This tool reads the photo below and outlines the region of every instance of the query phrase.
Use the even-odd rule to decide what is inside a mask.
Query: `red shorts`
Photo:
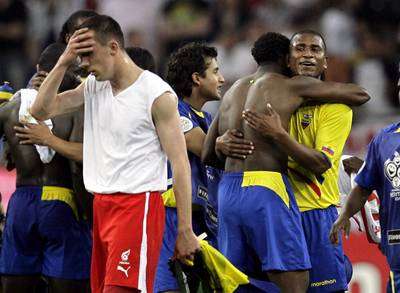
[[[91,287],[93,293],[102,293],[105,285],[114,285],[135,288],[144,292],[153,292],[153,284],[162,242],[165,217],[164,205],[160,193],[156,192],[137,194],[126,194],[120,193],[104,195],[95,193],[93,211],[93,244],[91,268]]]

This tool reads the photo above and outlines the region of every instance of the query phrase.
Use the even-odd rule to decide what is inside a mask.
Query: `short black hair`
[[[156,68],[155,64],[155,60],[152,54],[146,49],[139,47],[126,47],[125,50],[129,56],[135,63],[136,64],[143,69],[148,70],[152,72],[155,72]]]
[[[217,51],[215,47],[209,46],[207,44],[198,42],[191,42],[173,52],[170,57],[167,65],[166,80],[172,87],[180,98],[191,96],[193,85],[192,74],[198,72],[201,76],[205,76],[205,72],[207,69],[206,58],[217,58]]]
[[[66,45],[58,42],[51,44],[44,49],[41,54],[38,61],[38,65],[41,71],[43,71],[50,72],[57,62],[60,57],[63,53],[66,47]]]
[[[251,51],[252,55],[254,59],[258,65],[262,65],[268,63],[276,63],[285,62],[285,59],[289,52],[289,45],[290,41],[287,37],[281,34],[273,32],[269,32],[260,36],[255,42]]]
[[[98,15],[95,11],[91,10],[79,10],[73,13],[72,13],[63,25],[58,38],[58,42],[65,43],[66,45],[66,39],[67,35],[72,35],[76,29],[78,20],[81,19],[85,19]]]
[[[95,31],[97,40],[104,46],[112,37],[116,39],[121,49],[124,50],[124,38],[122,30],[118,22],[111,17],[106,15],[97,15],[87,19],[79,26],[75,29],[87,28],[91,30]]]
[[[52,44],[51,44],[44,49],[41,54],[38,61],[39,70],[43,71],[50,72],[56,64],[58,60],[63,53],[67,45],[57,42]],[[79,85],[79,81],[75,73],[78,68],[76,64],[72,64],[68,69],[65,74],[62,82],[59,88],[59,91],[62,92],[67,90],[72,89]]]
[[[327,51],[327,48],[325,40],[321,33],[318,32],[310,29],[305,29],[307,30],[302,30],[297,32],[293,34],[290,40],[290,45],[292,45],[293,40],[297,35],[301,35],[306,34],[312,35],[320,37],[323,43],[325,52]]]

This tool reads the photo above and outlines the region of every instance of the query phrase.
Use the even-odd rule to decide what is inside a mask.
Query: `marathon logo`
[[[329,279],[331,280],[327,280],[311,283],[311,285],[309,286],[314,287],[326,286],[335,284],[337,282],[336,279]]]
[[[208,201],[208,194],[207,189],[206,189],[203,187],[199,186],[198,189],[197,193],[198,197],[202,198],[203,200]]]
[[[389,230],[387,233],[388,243],[389,245],[393,245],[400,244],[400,230]]]

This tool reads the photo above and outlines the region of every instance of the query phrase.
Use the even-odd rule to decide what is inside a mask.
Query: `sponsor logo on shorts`
[[[330,280],[325,280],[311,283],[310,287],[317,287],[331,285],[336,283],[337,282],[336,279],[328,279]]]
[[[209,204],[207,204],[207,214],[211,222],[215,225],[219,224],[218,223],[218,218],[217,213],[213,207]]]
[[[122,252],[121,257],[121,259],[119,263],[118,262],[117,270],[123,272],[128,279],[128,272],[131,267],[130,265],[129,258],[130,253],[130,249],[129,249],[126,251]]]
[[[391,245],[400,244],[400,230],[390,230],[387,232],[388,244]]]
[[[198,197],[199,197],[205,200],[206,201],[208,201],[208,193],[206,188],[200,186],[198,187],[198,191],[197,193]]]

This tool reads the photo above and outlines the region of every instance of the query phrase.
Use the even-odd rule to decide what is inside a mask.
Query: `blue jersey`
[[[189,151],[188,152],[188,156],[191,168],[192,198],[192,202],[193,204],[202,208],[204,218],[202,219],[206,224],[212,234],[216,234],[217,228],[217,188],[220,177],[220,171],[208,166],[206,166],[201,162],[201,158]],[[199,126],[206,134],[212,121],[211,115],[206,112],[201,112],[194,109],[187,103],[180,99],[178,103],[178,108],[180,119],[182,132],[186,133]],[[169,164],[168,167],[168,182],[172,184],[172,172]],[[217,236],[215,235],[209,235],[212,238]]]
[[[385,255],[392,270],[400,270],[400,122],[391,125],[383,129],[372,141],[369,145],[367,155],[363,166],[355,180],[360,187],[369,190],[376,190],[380,199],[380,218],[382,233],[381,248]]]

